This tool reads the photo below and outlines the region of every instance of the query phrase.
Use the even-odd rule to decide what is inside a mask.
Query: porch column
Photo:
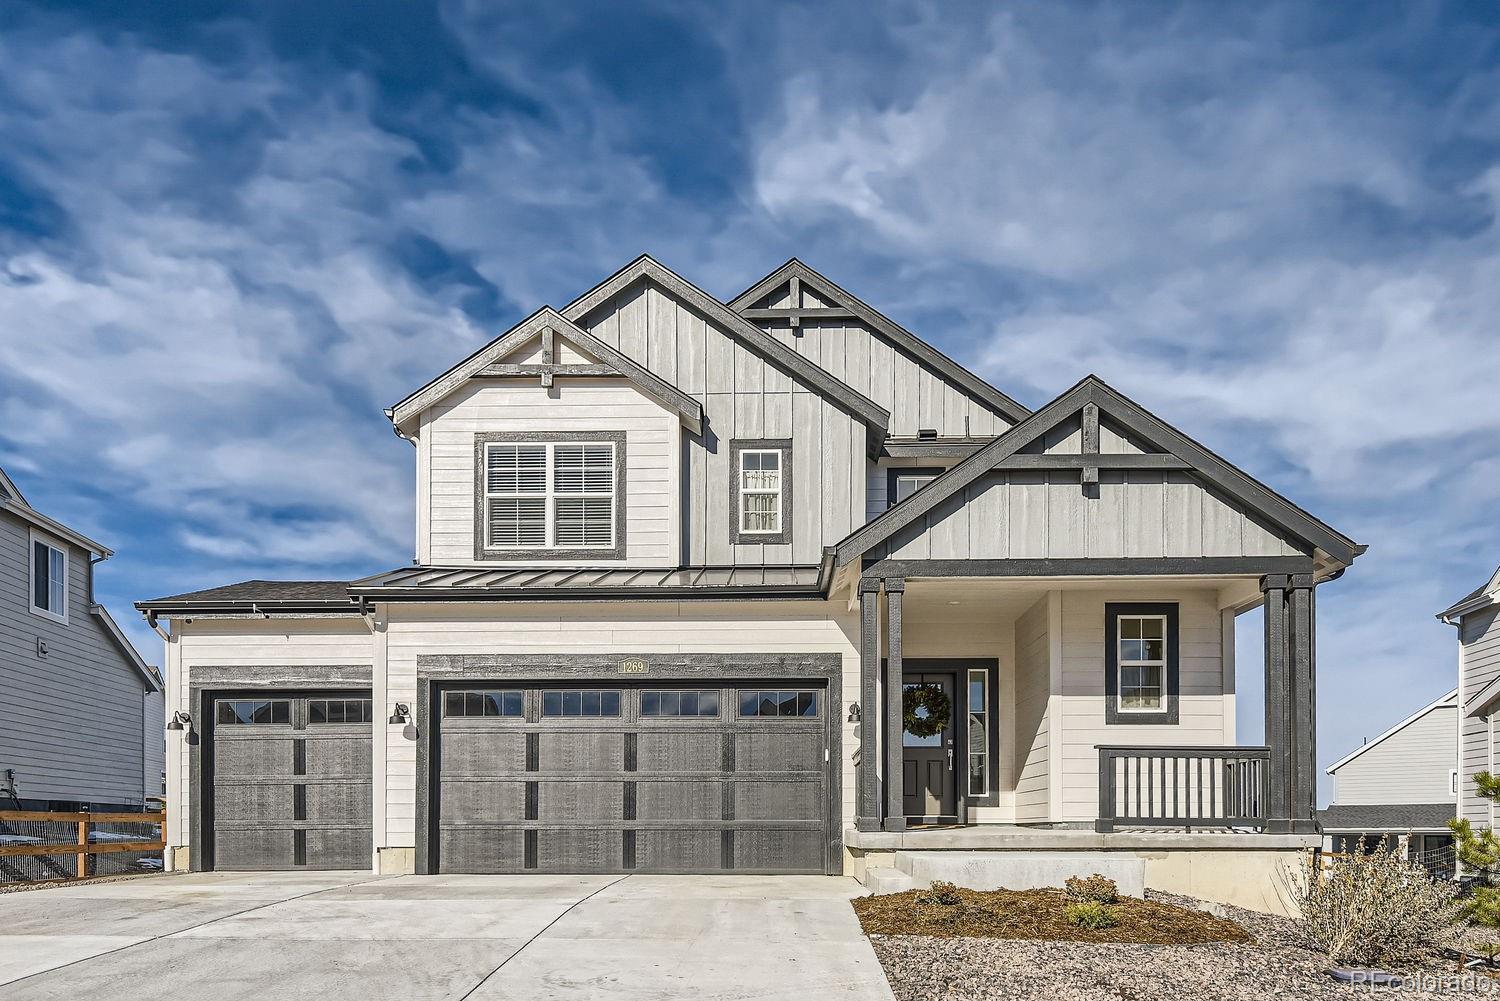
[[[883,722],[879,707],[879,619],[880,581],[876,578],[862,578],[859,582],[859,596],[861,621],[859,755],[855,828],[860,831],[877,831],[881,829],[881,796],[878,772],[879,761],[877,735]]]
[[[886,799],[884,830],[898,832],[905,830],[903,759],[903,739],[902,616],[902,603],[905,582],[903,578],[890,578],[885,581],[888,628],[887,651],[885,726],[885,759],[884,780]]]
[[[1265,619],[1265,741],[1271,751],[1266,808],[1267,830],[1273,833],[1316,833],[1315,725],[1314,618],[1313,582],[1311,574],[1271,575],[1261,578]]]
[[[1319,826],[1316,820],[1317,782],[1316,757],[1315,591],[1312,574],[1296,574],[1289,577],[1288,604],[1288,639],[1292,700],[1293,766],[1291,771],[1290,816],[1294,833],[1318,833]]]

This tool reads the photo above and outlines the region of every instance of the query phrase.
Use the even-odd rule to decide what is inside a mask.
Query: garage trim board
[[[191,798],[188,811],[191,830],[191,865],[196,872],[235,867],[232,861],[216,859],[215,832],[215,753],[217,704],[226,701],[284,701],[290,703],[287,724],[300,737],[318,739],[307,731],[310,700],[371,699],[371,667],[362,665],[310,665],[289,669],[248,667],[203,669],[191,685],[192,727],[189,738]],[[360,858],[347,854],[327,864],[319,859],[315,841],[306,834],[297,839],[297,851],[287,868],[347,868],[357,860],[362,868],[371,842],[369,813],[353,821],[364,830]],[[358,737],[367,756],[375,733],[383,733],[383,717],[377,718],[372,704],[372,722],[347,725],[358,730],[338,738],[345,741]],[[309,775],[299,784],[305,788],[296,801],[296,811],[303,816],[317,813],[316,797],[309,801],[307,787],[321,785],[316,775]],[[367,807],[372,779],[367,769],[360,787]],[[353,774],[331,779],[332,784],[355,785]],[[315,827],[317,822],[293,821],[290,826]],[[343,819],[327,827],[346,827],[349,823]],[[307,740],[303,740],[303,759],[306,763]],[[334,736],[325,730],[321,737]]]
[[[418,657],[418,784],[416,866],[419,874],[441,871],[840,872],[842,865],[840,836],[840,655],[663,654],[659,655],[434,655]],[[662,690],[712,692],[719,712],[689,718],[642,715]],[[741,715],[740,694],[764,689],[807,692],[796,713],[773,719]],[[504,690],[512,705],[485,715],[443,718],[448,693]],[[560,716],[562,692],[601,692],[605,715]],[[444,747],[454,757],[445,788]],[[694,801],[674,815],[669,800]]]

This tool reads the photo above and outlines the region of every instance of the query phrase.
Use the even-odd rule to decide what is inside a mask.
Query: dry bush
[[[1433,879],[1425,869],[1393,852],[1379,851],[1372,854],[1337,855],[1321,871],[1317,860],[1311,857],[1302,868],[1289,876],[1290,888],[1301,910],[1297,928],[1310,944],[1337,965],[1407,967],[1452,940],[1459,927],[1461,912],[1456,884]]]
[[[921,899],[921,903],[932,903],[947,906],[955,906],[962,902],[956,885],[950,882],[940,881],[934,881],[925,895]]]
[[[1119,923],[1112,907],[1097,900],[1085,900],[1067,904],[1065,911],[1068,920],[1079,927],[1096,930],[1114,927]]]
[[[1088,877],[1069,877],[1065,882],[1065,891],[1069,897],[1081,901],[1092,901],[1107,905],[1116,903],[1119,899],[1118,887],[1115,881],[1096,873]]]

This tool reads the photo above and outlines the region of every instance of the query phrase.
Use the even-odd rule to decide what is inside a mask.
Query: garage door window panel
[[[242,701],[219,701],[218,706],[216,724],[222,726],[257,725],[291,725],[290,702],[286,700],[244,700]]]
[[[816,717],[818,713],[818,692],[802,690],[745,690],[740,692],[739,701],[740,705],[739,714],[742,718],[781,718]]]
[[[568,689],[544,691],[542,699],[543,716],[549,718],[618,718],[621,714],[621,694],[619,690]]]
[[[449,691],[444,694],[443,712],[444,718],[471,718],[475,717],[514,718],[524,717],[524,690],[504,690]]]
[[[718,717],[720,710],[720,693],[716,690],[690,691],[686,690],[666,691],[645,690],[640,695],[640,715],[644,718],[693,718]]]

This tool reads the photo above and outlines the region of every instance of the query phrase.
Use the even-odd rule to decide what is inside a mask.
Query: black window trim
[[[592,686],[582,687],[570,686],[559,688],[548,688],[543,690],[541,697],[540,718],[547,719],[591,720],[608,719],[623,719],[626,715],[624,688],[609,686]],[[568,694],[574,692],[583,695],[590,692],[600,695],[601,710],[598,714],[576,713],[567,713],[565,705],[560,704],[561,711],[554,713],[547,712],[547,697],[555,694],[560,700],[564,700]],[[615,713],[603,712],[605,696],[615,695]]]
[[[653,687],[642,687],[637,696],[637,715],[642,720],[693,720],[697,719],[710,720],[723,718],[723,690],[716,688],[682,687],[661,688]],[[679,712],[670,714],[658,712],[649,714],[645,710],[645,695],[650,694],[660,695],[669,693],[679,695],[691,693],[700,697],[700,711],[690,715]],[[715,712],[706,714],[701,711],[701,697],[706,694],[711,695],[715,698]]]
[[[901,476],[910,476],[919,474],[928,475],[929,481],[947,471],[949,467],[941,466],[893,466],[887,468],[887,476],[886,509],[896,505],[897,481]]]
[[[730,523],[731,543],[737,545],[778,545],[792,543],[793,493],[793,452],[791,439],[735,439],[730,442],[729,470],[730,478],[731,516]],[[779,451],[781,455],[781,520],[780,531],[775,533],[741,532],[741,499],[740,454],[747,451]]]
[[[805,720],[821,718],[823,711],[823,692],[818,689],[798,687],[778,686],[771,687],[761,686],[744,686],[736,689],[736,717],[742,720],[761,719],[794,720]],[[807,695],[811,697],[813,710],[812,714],[796,713],[785,715],[780,713],[766,714],[758,711],[754,714],[748,714],[743,711],[745,694],[755,692],[757,710],[765,704],[761,696],[769,692],[798,696]]]
[[[1105,606],[1105,722],[1109,725],[1177,725],[1179,721],[1179,644],[1179,604],[1174,602],[1108,602]],[[1122,616],[1156,615],[1165,617],[1165,677],[1164,706],[1161,711],[1123,711],[1118,706],[1119,672],[1118,620]]]

